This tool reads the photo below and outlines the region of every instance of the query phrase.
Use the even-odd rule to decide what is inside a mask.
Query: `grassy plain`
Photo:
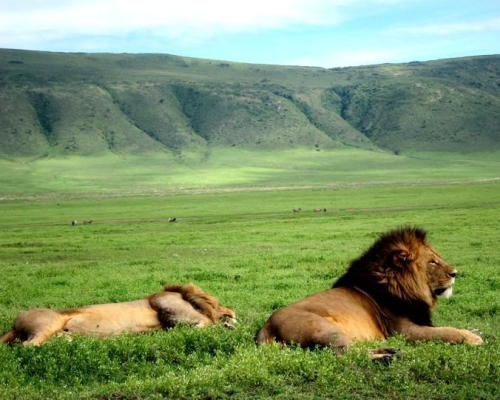
[[[462,154],[458,153],[410,153],[397,156],[389,152],[353,149],[322,151],[300,149],[259,151],[234,148],[215,147],[196,151],[184,151],[177,154],[152,154],[148,156],[119,156],[50,158],[0,159],[0,195],[4,198],[53,193],[76,195],[86,195],[167,194],[189,190],[197,192],[312,187],[341,187],[359,185],[406,185],[480,181],[500,178],[500,155],[498,151]]]
[[[59,337],[38,348],[0,346],[0,398],[143,398],[180,397],[219,398],[223,397],[260,398],[500,398],[499,279],[500,184],[465,183],[471,178],[494,176],[494,167],[489,175],[458,176],[462,183],[449,185],[434,184],[430,167],[425,181],[414,187],[407,171],[407,186],[395,185],[400,177],[380,174],[380,186],[321,186],[291,190],[227,192],[154,196],[112,197],[109,191],[100,196],[65,196],[66,185],[54,186],[62,191],[56,196],[23,197],[36,183],[27,183],[18,199],[0,201],[0,331],[7,331],[19,311],[38,306],[65,308],[94,303],[132,300],[160,290],[163,282],[195,283],[237,311],[240,323],[235,332],[216,327],[201,330],[179,327],[169,331],[137,336],[124,335],[111,339],[75,338],[71,343]],[[355,345],[343,358],[337,358],[328,350],[306,351],[292,347],[254,346],[253,338],[257,330],[275,309],[330,286],[352,259],[372,243],[378,233],[403,224],[421,225],[428,230],[431,241],[446,260],[455,265],[459,272],[454,297],[440,302],[433,316],[436,324],[479,330],[487,343],[482,347],[454,346],[436,343],[410,345],[397,336],[388,342],[402,349],[402,356],[389,366],[370,364],[364,350],[378,344]],[[435,183],[453,179],[453,172],[436,171]],[[69,226],[71,219],[93,219],[92,225]],[[116,190],[128,177],[121,174],[116,179]],[[61,176],[68,172],[68,164],[61,163]],[[157,190],[171,188],[169,178]],[[311,212],[316,207],[328,208],[326,213]],[[293,215],[292,210],[299,206],[305,211]],[[285,185],[293,184],[292,170]],[[166,222],[172,216],[178,217],[176,223]],[[343,172],[355,176],[355,168]],[[101,189],[100,183],[95,185],[95,194]],[[476,166],[488,160],[476,159]],[[101,180],[96,167],[96,182]]]

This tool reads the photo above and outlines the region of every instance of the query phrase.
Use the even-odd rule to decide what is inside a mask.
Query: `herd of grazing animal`
[[[355,342],[382,340],[400,333],[409,341],[430,341],[438,339],[446,343],[479,345],[483,343],[482,338],[471,331],[449,327],[435,327],[431,320],[431,310],[436,305],[438,296],[450,298],[457,271],[439,256],[426,239],[426,233],[422,228],[406,227],[390,231],[380,236],[369,249],[351,263],[347,270],[329,289],[312,295],[274,312],[258,332],[255,339],[257,344],[276,342],[285,344],[296,343],[305,348],[327,347],[340,356],[346,347]],[[13,344],[18,341],[25,345],[40,345],[53,335],[90,334],[100,338],[125,332],[136,333],[172,328],[179,323],[185,323],[197,327],[203,327],[219,323],[226,327],[233,329],[231,322],[235,322],[235,312],[229,308],[221,306],[215,298],[193,285],[167,285],[162,291],[134,301],[84,306],[75,309],[55,310],[44,308],[37,308],[19,313],[12,328],[0,338],[1,343]],[[392,347],[371,351],[370,356],[373,360],[390,361],[395,351]]]
[[[83,224],[86,225],[92,224],[93,222],[93,220],[83,220]],[[78,225],[78,221],[76,220],[72,220],[71,223],[72,226],[74,226]]]
[[[325,208],[316,208],[312,210],[315,212],[327,212],[327,209]],[[168,220],[168,222],[172,223],[173,222],[177,222],[177,218],[175,217],[169,217]],[[86,225],[92,224],[93,222],[93,220],[83,220],[83,224]],[[300,208],[294,208],[293,210],[293,214],[302,212],[302,209]],[[71,223],[72,226],[76,226],[78,225],[78,221],[76,220],[72,220]]]
[[[83,220],[83,224],[85,225],[89,225],[93,223],[93,220]],[[177,218],[175,217],[170,217],[169,219],[168,217],[168,222],[176,222],[177,220]],[[76,226],[78,225],[78,221],[76,220],[72,220],[71,223],[72,226]]]
[[[327,212],[327,209],[325,208],[315,208],[314,207],[313,212]],[[300,208],[295,208],[294,210],[293,208],[293,213],[298,213],[302,211],[302,209]]]

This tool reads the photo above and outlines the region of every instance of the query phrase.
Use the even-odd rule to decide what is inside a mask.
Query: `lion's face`
[[[425,264],[425,266],[428,283],[432,292],[437,296],[441,296],[448,299],[452,294],[452,286],[454,283],[457,272],[456,269],[451,266],[441,258],[439,254],[429,247],[423,251],[422,260]]]
[[[371,295],[376,301],[383,302],[387,308],[394,308],[398,314],[405,312],[425,312],[425,304],[431,309],[436,304],[437,296],[451,297],[456,270],[441,258],[426,239],[426,232],[419,228],[405,227],[384,233],[361,257],[352,261],[349,270],[334,283],[333,287],[357,287]]]

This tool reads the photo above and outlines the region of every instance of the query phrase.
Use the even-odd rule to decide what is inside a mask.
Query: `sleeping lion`
[[[451,343],[478,345],[483,342],[481,337],[467,330],[450,327],[435,327],[431,320],[431,311],[440,295],[447,298],[451,295],[457,271],[446,262],[431,246],[426,239],[426,232],[419,228],[408,227],[391,231],[383,235],[361,256],[352,262],[349,268],[335,283],[331,289],[314,294],[275,312],[257,334],[256,343],[263,343],[275,341],[285,343],[299,343],[302,347],[313,348],[317,346],[331,347],[338,355],[351,343],[357,341],[373,341],[383,339],[398,333],[404,335],[410,341],[428,341],[436,339]],[[372,359],[391,357],[392,349],[382,350],[372,354]]]
[[[14,323],[14,327],[0,338],[0,342],[12,344],[19,338],[23,345],[39,345],[55,334],[66,334],[95,335],[101,337],[105,337],[126,332],[131,333],[137,333],[174,327],[178,323],[185,323],[199,327],[208,326],[226,318],[235,322],[235,313],[231,309],[221,306],[216,299],[192,284],[186,285],[167,285],[162,292],[156,293],[139,300],[127,302],[93,305],[72,309],[58,311],[46,308],[36,308],[19,314]],[[234,328],[228,323],[224,323],[225,327]]]

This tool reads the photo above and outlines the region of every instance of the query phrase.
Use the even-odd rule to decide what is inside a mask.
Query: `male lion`
[[[136,333],[160,329],[168,329],[181,322],[201,327],[213,324],[218,321],[227,317],[234,321],[235,314],[231,309],[220,306],[217,300],[194,285],[167,285],[162,292],[156,293],[142,299],[128,302],[92,305],[73,309],[56,311],[46,308],[37,308],[19,314],[12,329],[0,338],[0,342],[12,344],[18,337],[24,345],[34,344],[39,345],[55,334],[92,334],[103,337],[125,332]],[[225,324],[226,327],[233,328],[231,324]]]
[[[257,334],[256,343],[276,341],[288,343],[294,342],[310,349],[318,345],[330,347],[338,354],[352,342],[385,339],[389,336],[398,333],[403,335],[410,341],[427,341],[438,339],[451,343],[465,343],[479,346],[483,341],[479,336],[469,331],[448,327],[434,327],[431,321],[431,310],[437,301],[437,296],[449,297],[452,293],[452,287],[457,273],[455,269],[444,261],[426,240],[426,232],[419,228],[408,227],[391,231],[383,235],[359,258],[351,262],[350,268],[336,282],[331,289],[310,296],[275,312]],[[391,349],[371,355],[377,358],[390,357]]]

